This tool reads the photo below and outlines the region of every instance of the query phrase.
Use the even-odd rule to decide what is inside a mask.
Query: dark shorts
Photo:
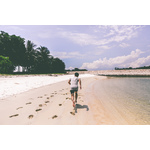
[[[70,92],[71,92],[72,95],[73,93],[78,91],[78,88],[71,88]]]

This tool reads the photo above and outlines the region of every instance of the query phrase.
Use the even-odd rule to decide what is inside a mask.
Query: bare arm
[[[82,89],[81,80],[80,78],[79,81],[80,89]]]
[[[70,85],[71,84],[71,80],[69,78],[68,84]]]

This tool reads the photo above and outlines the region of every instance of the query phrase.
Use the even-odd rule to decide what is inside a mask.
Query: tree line
[[[119,68],[115,67],[115,70],[126,70],[139,69],[150,69],[150,66],[143,66],[144,67],[131,68],[133,67],[123,68]]]
[[[47,47],[42,46],[38,47],[32,42],[29,40],[28,40],[25,45],[25,39],[15,35],[10,35],[7,33],[3,31],[0,31],[0,73],[13,73],[13,72],[17,66],[20,73],[20,65],[23,69],[23,72],[26,73],[34,73],[38,74],[45,73],[63,73],[65,70],[65,64],[61,59],[57,58],[54,58],[51,54],[50,56],[50,52]]]
[[[73,68],[75,69],[70,69],[66,70],[67,72],[72,71],[87,71],[89,70],[85,69]]]

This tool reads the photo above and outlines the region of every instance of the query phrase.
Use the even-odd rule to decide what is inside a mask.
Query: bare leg
[[[77,103],[78,94],[79,93],[75,92],[75,102]]]
[[[71,98],[73,103],[73,107],[75,107],[74,94],[73,92],[71,95]]]

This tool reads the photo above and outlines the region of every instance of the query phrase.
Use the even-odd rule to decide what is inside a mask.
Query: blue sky
[[[50,54],[54,56],[54,57],[58,57],[64,61],[67,69],[71,69],[76,67],[79,68],[83,68],[89,70],[104,70],[113,69],[116,67],[138,67],[148,65],[150,65],[150,25],[0,25],[0,30],[4,31],[10,34],[10,35],[14,34],[31,41],[38,46],[45,46],[50,50]]]

